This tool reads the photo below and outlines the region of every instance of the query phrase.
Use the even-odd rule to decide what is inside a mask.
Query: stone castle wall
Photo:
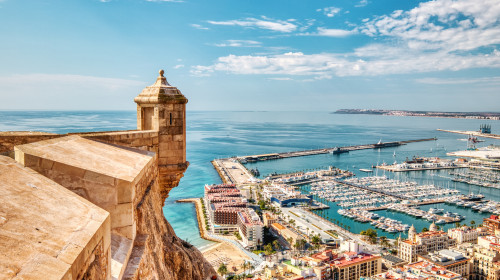
[[[155,84],[144,89],[134,100],[137,104],[137,122],[138,130],[57,134],[37,132],[0,132],[0,154],[8,155],[16,160],[106,210],[110,213],[110,233],[106,240],[111,240],[111,246],[102,249],[97,243],[93,252],[95,257],[76,274],[71,279],[209,279],[216,275],[215,271],[196,248],[176,236],[174,231],[164,216],[162,207],[171,189],[177,186],[189,164],[186,158],[186,119],[185,106],[187,100],[178,89],[169,85],[161,70]],[[134,174],[130,179],[122,170],[128,170]],[[129,151],[136,154],[127,160],[122,158],[130,155]],[[144,159],[141,155],[147,154],[150,158]],[[68,158],[73,160],[68,164]]]
[[[19,145],[27,144],[44,140],[56,138],[60,137],[63,135],[49,133],[39,132],[19,131],[21,132],[0,132],[0,155],[7,155],[12,157],[12,153],[14,150],[14,146]]]
[[[112,144],[154,152],[158,154],[158,164],[160,175],[161,194],[164,199],[166,199],[170,190],[178,185],[179,182],[188,166],[188,162],[186,161],[185,150],[186,144],[183,132],[185,128],[180,119],[185,116],[185,110],[179,106],[173,114],[172,120],[174,127],[167,128],[161,131],[148,130],[114,131],[61,134],[25,132],[17,132],[13,134],[10,132],[0,132],[0,154],[8,155],[13,157],[13,151],[15,146],[37,142],[44,140],[53,139],[71,135],[77,135],[89,139],[96,140]]]

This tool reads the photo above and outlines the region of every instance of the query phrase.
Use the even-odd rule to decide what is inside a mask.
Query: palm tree
[[[245,260],[241,266],[241,267],[244,271],[244,274],[246,274],[247,266],[247,261]]]
[[[255,267],[253,263],[249,262],[248,265],[249,270],[252,271],[254,268],[255,270]]]
[[[381,245],[385,247],[389,247],[390,245],[390,244],[386,236],[381,236],[379,239]]]
[[[475,222],[473,219],[471,222],[470,220],[471,227],[474,228]]]
[[[227,266],[223,263],[221,263],[217,271],[221,276],[223,276],[227,274],[228,272]]]
[[[272,243],[272,244],[276,251],[281,251],[281,247],[278,241],[279,240],[274,240]]]

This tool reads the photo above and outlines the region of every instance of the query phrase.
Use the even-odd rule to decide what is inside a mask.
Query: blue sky
[[[0,109],[73,110],[132,110],[136,107],[132,100],[144,87],[154,82],[158,69],[165,69],[167,79],[189,98],[188,110],[278,110],[331,111],[342,108],[364,108],[455,111],[500,111],[500,2],[496,0],[437,0],[433,1],[345,0],[248,0],[174,1],[112,0],[106,1],[0,0]]]

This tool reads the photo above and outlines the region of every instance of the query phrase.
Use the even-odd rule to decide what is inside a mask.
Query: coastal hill
[[[418,111],[396,110],[370,109],[340,109],[331,113],[338,114],[359,114],[382,115],[405,116],[434,117],[455,118],[483,119],[500,120],[500,113],[494,112],[447,112],[425,111]]]
[[[156,83],[144,89],[134,100],[137,104],[137,130],[124,131],[59,134],[28,132],[0,132],[0,254],[0,279],[215,279],[218,275],[197,248],[177,237],[164,215],[162,208],[170,190],[177,186],[189,164],[186,160],[186,131],[185,106],[188,101],[177,88],[168,84],[162,69]]]

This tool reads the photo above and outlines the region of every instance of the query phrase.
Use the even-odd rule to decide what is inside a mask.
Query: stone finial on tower
[[[160,86],[162,85],[167,86],[171,86],[167,81],[165,76],[164,78],[164,70],[162,69],[160,70],[159,71],[159,75],[154,85],[156,86]]]

